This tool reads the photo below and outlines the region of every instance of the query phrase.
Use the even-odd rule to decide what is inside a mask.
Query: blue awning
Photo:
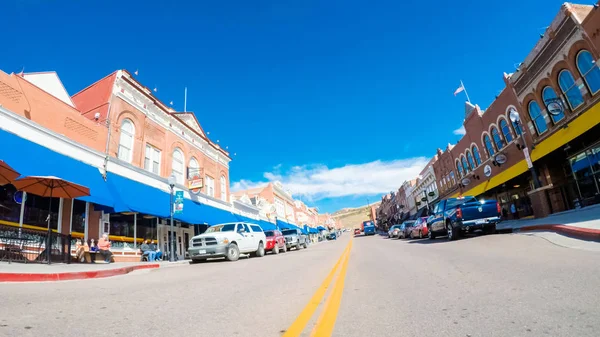
[[[262,220],[260,220],[260,225],[263,230],[275,230],[277,229],[276,225],[270,222]]]
[[[309,232],[313,234],[317,234],[320,232],[315,228],[309,228]]]
[[[77,199],[111,207],[114,205],[112,196],[98,168],[92,166],[62,154],[53,151],[47,148],[13,134],[4,130],[0,130],[0,144],[2,144],[0,151],[0,158],[16,170],[23,176],[54,176],[89,188],[91,196],[76,198]]]
[[[322,226],[318,226],[317,228],[319,231],[326,230],[328,230],[326,228]]]
[[[229,211],[218,208],[205,204],[198,203],[184,198],[184,207],[183,212],[175,216],[177,219],[192,224],[206,224],[213,225],[240,221],[235,214]]]
[[[297,228],[296,226],[288,223],[281,220],[277,220],[276,223],[279,228],[283,230],[284,229],[293,229]]]
[[[115,212],[137,212],[162,218],[170,218],[170,195],[164,191],[124,177],[110,172],[107,172],[107,183],[114,197],[114,208]]]

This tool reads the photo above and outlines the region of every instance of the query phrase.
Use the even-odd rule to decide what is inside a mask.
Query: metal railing
[[[4,225],[0,225],[0,261],[28,263],[71,263],[71,236],[50,231],[22,228]]]

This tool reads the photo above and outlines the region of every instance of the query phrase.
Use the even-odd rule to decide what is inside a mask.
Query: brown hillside
[[[335,212],[331,215],[336,219],[339,219],[343,227],[348,228],[359,228],[362,222],[365,221],[371,220],[369,216],[370,208],[368,205],[363,207],[355,208],[345,208],[341,210]],[[370,205],[377,207],[379,203]]]

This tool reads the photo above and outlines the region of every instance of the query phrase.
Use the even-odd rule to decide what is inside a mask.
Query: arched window
[[[579,71],[592,95],[596,93],[600,90],[600,68],[596,64],[590,52],[586,50],[579,51],[577,58],[577,66]]]
[[[199,174],[199,164],[195,157],[191,157],[188,164],[188,170],[187,174],[188,178],[189,179],[191,175],[198,174]]]
[[[462,178],[464,175],[463,170],[458,160],[456,162],[456,166],[459,178]]]
[[[511,142],[513,139],[510,129],[506,120],[502,118],[500,121],[499,125],[502,132],[502,134],[507,143]]]
[[[476,162],[477,166],[481,165],[481,159],[477,146],[473,145],[472,147],[472,151],[474,159],[475,159],[475,164]]]
[[[559,86],[562,92],[565,96],[568,103],[571,109],[575,109],[580,106],[583,102],[583,97],[579,89],[575,83],[574,79],[571,73],[567,70],[562,70],[559,74],[558,78]]]
[[[497,148],[497,149],[501,149],[505,146],[505,142],[504,141],[500,135],[497,128],[496,127],[492,127],[491,131],[492,137]]]
[[[536,128],[538,134],[542,134],[547,131],[547,125],[545,120],[541,113],[541,110],[537,102],[532,100],[529,104],[529,114],[532,121],[533,121]]]
[[[131,163],[132,159],[134,141],[135,129],[134,125],[132,121],[128,119],[123,119],[121,126],[118,151],[118,158],[127,162]]]
[[[546,86],[542,91],[542,97],[544,101],[546,108],[548,108],[548,105],[553,102],[560,104],[561,106],[563,105],[561,101],[557,99],[557,96],[553,88],[549,86]],[[555,124],[564,118],[565,116],[563,111],[556,115],[554,115],[547,109],[548,113],[550,116],[554,124]]]
[[[223,201],[227,201],[227,195],[226,184],[226,180],[225,176],[222,175],[220,178],[220,186],[221,200]]]
[[[469,152],[468,149],[466,154],[468,162],[471,168],[474,170],[478,165],[476,165],[474,161],[470,151]]]
[[[464,169],[465,174],[468,174],[470,172],[470,168],[465,157],[463,155],[461,159],[463,169]]]
[[[184,161],[183,152],[178,148],[177,148],[173,151],[172,166],[172,172],[176,179],[177,183],[182,184],[184,183]]]
[[[495,151],[494,146],[493,146],[489,136],[485,134],[484,139],[484,145],[487,151],[489,157],[492,157],[495,153]]]

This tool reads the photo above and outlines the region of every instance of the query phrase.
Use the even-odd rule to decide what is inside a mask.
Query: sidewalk
[[[576,210],[571,210],[559,213],[553,214],[545,218],[536,219],[514,220],[510,220],[504,221],[497,225],[497,229],[501,231],[506,230],[512,230],[513,232],[524,231],[550,231],[579,239],[595,241],[600,241],[600,205],[594,205]]]
[[[38,282],[53,281],[76,280],[108,277],[127,274],[137,270],[161,268],[189,264],[189,261],[184,260],[172,263],[168,262],[158,262],[154,263],[142,262],[131,263],[127,262],[120,262],[108,264],[62,264],[58,263],[49,265],[45,264],[34,264],[12,263],[0,262],[0,282]]]

